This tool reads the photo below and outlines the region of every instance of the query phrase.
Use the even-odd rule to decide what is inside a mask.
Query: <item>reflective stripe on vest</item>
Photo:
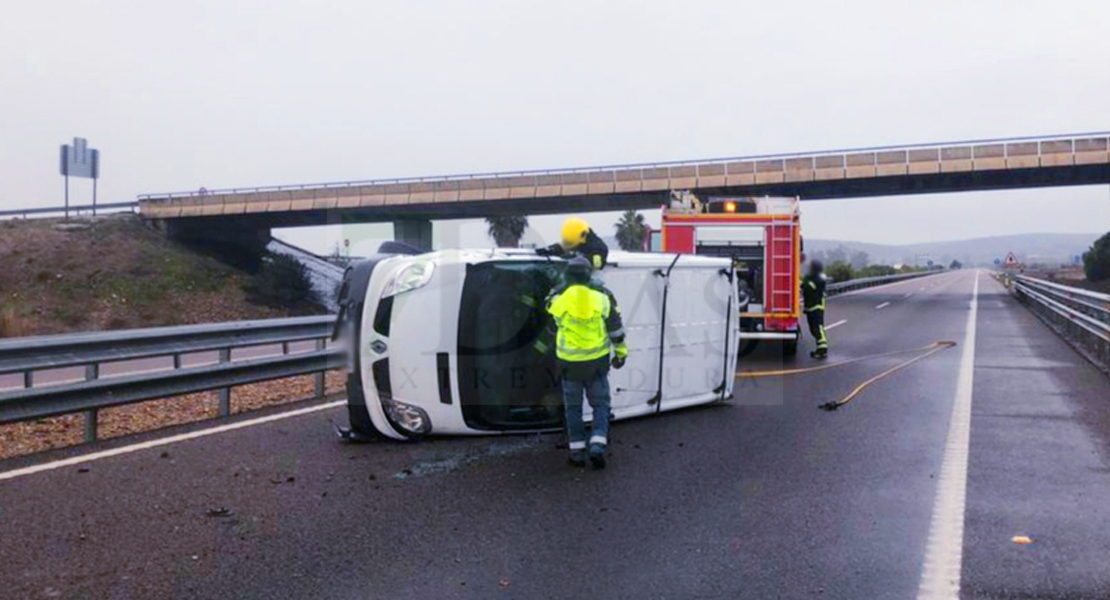
[[[572,285],[551,301],[548,310],[556,320],[558,331],[556,343],[556,354],[559,359],[574,362],[582,362],[608,356],[610,352],[610,342],[605,322],[610,310],[610,303],[607,295],[583,285]]]

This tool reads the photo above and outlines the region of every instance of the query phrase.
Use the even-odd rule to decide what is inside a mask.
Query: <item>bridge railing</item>
[[[1013,279],[1013,288],[1018,298],[1031,308],[1033,312],[1053,328],[1103,370],[1110,371],[1110,295],[1017,274]]]
[[[95,441],[97,434],[97,417],[99,409],[205,391],[219,390],[219,415],[231,414],[231,387],[300,375],[315,374],[315,396],[325,395],[324,371],[341,367],[344,359],[340,349],[326,345],[336,322],[334,315],[292,318],[30,337],[0,340],[0,375],[22,374],[22,387],[0,389],[0,424],[85,412],[85,441]],[[126,370],[116,376],[102,376],[101,366],[157,357],[172,357],[172,366],[138,371]],[[36,385],[36,374],[84,366],[84,377],[74,380]],[[232,349],[275,347],[272,354],[248,358],[233,358]],[[215,352],[216,362],[184,367],[182,357]]]
[[[1016,168],[1072,164],[1076,155],[1098,155],[1097,162],[1107,153],[1110,142],[1110,131],[1049,136],[980,139],[921,144],[877,146],[816,151],[739,156],[702,159],[615,164],[567,168],[485,172],[422,177],[409,177],[187,191],[138,195],[140,202],[157,203],[188,198],[201,202],[220,202],[220,196],[313,190],[335,190],[354,187],[418,186],[417,194],[435,194],[438,184],[461,184],[475,180],[492,181],[495,188],[534,187],[623,183],[661,179],[674,180],[675,188],[695,187],[693,183],[702,178],[711,182],[704,185],[731,185],[728,176],[740,182],[789,181],[788,173],[816,173],[816,177],[850,176],[854,173],[870,172],[874,175],[913,174],[916,166],[947,164],[953,170],[971,170],[977,161],[981,168]],[[383,195],[392,195],[397,190],[383,189]],[[504,197],[515,197],[509,190]]]

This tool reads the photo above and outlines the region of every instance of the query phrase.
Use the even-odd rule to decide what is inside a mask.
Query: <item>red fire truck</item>
[[[795,198],[752,198],[710,197],[704,203],[690,192],[674,192],[669,205],[662,207],[662,230],[651,231],[648,238],[651,251],[699,254],[732,258],[737,268],[737,284],[741,301],[741,339],[758,340],[782,340],[784,355],[796,355],[800,334],[800,277],[802,250],[799,201]]]

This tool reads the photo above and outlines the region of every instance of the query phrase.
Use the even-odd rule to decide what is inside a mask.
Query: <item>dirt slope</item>
[[[120,215],[96,220],[71,221],[69,228],[60,220],[13,220],[0,222],[0,337],[156,326],[289,316],[286,312],[249,304],[242,289],[245,274],[170,242],[133,215]]]
[[[246,274],[170,242],[133,215],[126,215],[94,220],[73,220],[68,228],[61,220],[0,221],[0,338],[80,331],[144,327],[289,316],[288,312],[249,304],[242,289]],[[100,412],[100,437],[113,437],[216,417],[216,393],[208,392],[108,409]],[[0,426],[0,459],[80,443],[83,433],[83,415],[70,415]],[[314,394],[313,376],[302,376],[238,387],[232,390],[232,408],[235,413],[303,399]],[[333,394],[343,390],[343,373],[334,370],[327,375],[327,392]]]

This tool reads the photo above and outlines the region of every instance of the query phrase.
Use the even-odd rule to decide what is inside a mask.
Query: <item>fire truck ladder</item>
[[[794,248],[794,229],[795,223],[791,220],[772,220],[770,229],[769,270],[771,275],[770,288],[770,296],[766,312],[771,315],[789,315],[793,313],[793,303],[794,295],[798,292],[792,288],[796,282]]]

